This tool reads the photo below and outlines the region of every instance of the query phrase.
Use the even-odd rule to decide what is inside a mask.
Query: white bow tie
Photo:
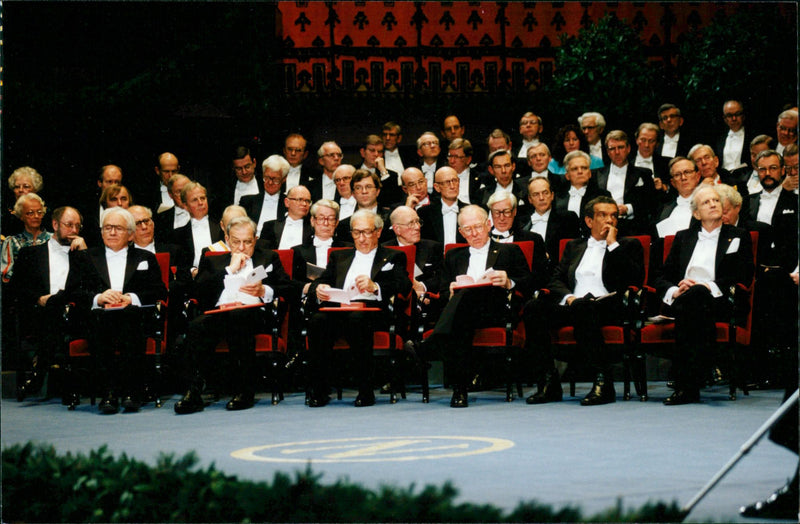
[[[573,187],[572,186],[569,190],[569,194],[571,197],[575,196],[579,196],[583,197],[584,196],[586,191],[586,187],[584,186],[583,188],[577,189]]]
[[[548,221],[547,217],[541,216],[537,214],[531,217],[531,224],[534,225],[540,223],[547,223]]]
[[[508,238],[510,235],[509,231],[501,232],[499,231],[495,228],[493,228],[491,234],[493,237],[497,237]]]
[[[275,201],[275,202],[279,201],[280,196],[281,196],[279,191],[278,193],[277,193],[273,195],[267,194],[265,192],[265,199],[268,200]]]
[[[459,210],[458,206],[459,205],[455,204],[451,206],[443,206],[442,210],[442,214],[445,215],[449,213],[451,213],[458,214]]]
[[[605,240],[597,240],[592,237],[589,237],[587,246],[588,248],[601,247],[602,249],[606,249],[607,245],[607,241]]]
[[[761,195],[761,200],[774,200],[778,198],[780,193],[779,191],[773,191],[771,192],[763,191]]]
[[[709,233],[701,228],[698,233],[698,240],[714,240],[718,238],[720,234],[721,228],[717,228]]]
[[[313,243],[314,247],[330,247],[332,244],[332,238],[331,238],[327,240],[322,240],[315,237],[313,240]]]

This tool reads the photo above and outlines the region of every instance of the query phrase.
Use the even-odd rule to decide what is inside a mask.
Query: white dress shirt
[[[759,192],[763,190],[763,186],[761,185],[757,170],[753,169],[750,175],[747,180],[747,184],[748,192],[751,195]]]
[[[336,195],[336,185],[332,178],[327,176],[323,174],[322,179],[322,198],[330,200],[334,199]]]
[[[574,296],[580,298],[585,296],[590,293],[595,297],[599,297],[608,294],[609,292],[604,285],[602,277],[602,271],[604,258],[607,251],[612,251],[617,248],[619,244],[615,243],[609,246],[606,240],[597,240],[590,236],[587,240],[587,247],[576,270],[575,276],[576,282],[573,294],[567,295],[561,301],[563,305],[570,296]]]
[[[399,149],[396,148],[394,151],[390,151],[384,148],[384,160],[386,168],[397,173],[402,174],[405,168],[404,167],[399,153]]]
[[[341,221],[351,216],[355,211],[357,203],[355,197],[351,195],[351,197],[347,198],[341,197],[339,202],[340,206],[339,221]]]
[[[278,249],[288,249],[302,243],[303,227],[303,219],[293,219],[287,216],[285,220],[284,228],[281,237],[279,244]]]
[[[607,188],[618,205],[626,204],[627,208],[627,214],[623,217],[629,219],[633,218],[633,207],[631,204],[624,202],[625,185],[628,165],[627,162],[624,167],[619,167],[612,163],[609,172]]]
[[[730,129],[726,138],[722,156],[723,158],[723,168],[730,171],[738,168],[742,166],[741,157],[742,151],[744,147],[745,132],[743,126],[739,131],[734,132]]]
[[[542,238],[546,240],[546,232],[549,219],[552,209],[548,209],[542,216],[536,210],[531,216],[531,226],[530,230],[535,233],[539,234]]]
[[[277,214],[280,198],[282,198],[280,191],[273,195],[265,193],[259,220],[257,224],[260,230],[261,225],[265,222],[278,219]]]
[[[571,211],[580,217],[581,215],[581,202],[586,192],[586,186],[584,186],[579,189],[571,186],[569,190],[569,195],[568,210]]]
[[[116,252],[106,247],[105,254],[109,276],[110,288],[115,291],[123,292],[125,275],[126,269],[128,248],[126,247]],[[142,306],[139,297],[134,293],[127,293],[131,299],[131,305],[136,306]],[[93,299],[92,309],[96,309],[101,307],[98,303],[99,293]]]
[[[172,198],[169,194],[168,189],[163,183],[160,183],[160,194],[161,202],[156,212],[164,211],[174,206],[175,204]]]
[[[344,280],[343,289],[347,290],[355,286],[355,281],[358,276],[363,275],[371,276],[372,268],[377,250],[376,248],[366,254],[356,250],[354,258]],[[380,300],[380,289],[379,286],[376,294],[366,292],[358,295],[353,299],[362,300]]]
[[[315,249],[315,255],[316,257],[314,265],[325,268],[327,267],[328,251],[332,245],[333,240],[332,237],[324,240],[314,237],[313,241],[313,245]]]
[[[193,267],[198,267],[203,248],[211,245],[212,241],[208,215],[199,220],[192,218],[190,222],[191,226],[194,249]]]
[[[603,147],[602,140],[598,140],[595,144],[589,144],[589,154],[596,157],[601,159],[603,158],[602,151]]]
[[[651,156],[646,158],[641,156],[641,154],[637,151],[636,158],[634,162],[634,166],[649,169],[654,178],[655,176],[655,171],[653,157]]]
[[[189,223],[191,217],[188,211],[178,206],[174,206],[174,211],[173,230],[184,226]]]
[[[534,146],[539,145],[540,141],[538,139],[534,139],[530,141],[523,140],[522,145],[518,153],[517,157],[525,159],[527,162],[527,152],[530,147]]]
[[[686,269],[684,278],[693,280],[701,284],[708,284],[710,288],[713,297],[719,297],[723,295],[715,282],[715,270],[716,252],[720,234],[721,226],[720,226],[709,232],[701,228],[698,232],[698,240]],[[679,286],[672,286],[667,291],[663,299],[664,303],[671,305],[674,301],[673,295]]]
[[[151,252],[151,253],[155,254],[156,252],[155,245],[154,241],[151,241],[148,245],[144,246],[138,246],[140,245],[133,243],[134,247],[140,249]]]
[[[254,195],[259,193],[259,187],[258,182],[255,176],[248,182],[241,182],[238,178],[235,185],[234,194],[234,199],[233,204],[238,205],[242,196],[250,195]]]
[[[299,166],[291,167],[287,175],[285,186],[286,186],[286,194],[288,194],[288,191],[293,188],[300,184],[300,181],[302,165],[297,165]]]
[[[759,200],[759,207],[757,215],[757,221],[772,224],[773,215],[775,211],[778,199],[783,189],[779,184],[772,192],[762,191]]]
[[[428,194],[432,193],[433,189],[434,178],[436,169],[436,163],[430,164],[423,162],[420,168],[427,180],[428,184]]]
[[[53,235],[48,242],[49,265],[50,288],[49,293],[54,294],[61,290],[65,289],[65,285],[69,270],[69,258],[70,246],[61,245]]]
[[[677,132],[672,138],[665,134],[663,137],[663,145],[662,149],[661,156],[668,157],[672,158],[676,156],[678,143],[680,138],[680,132]]]
[[[467,168],[458,174],[459,182],[459,192],[458,199],[467,204],[470,204],[469,190],[470,182],[470,170],[471,169]]]
[[[450,206],[448,206],[443,200],[441,203],[441,211],[443,216],[444,236],[444,244],[454,243],[456,242],[457,220],[459,209],[457,202]]]
[[[491,242],[487,242],[484,246],[480,248],[469,247],[469,262],[467,272],[466,274],[476,281],[485,274],[488,268],[486,268],[489,250]]]

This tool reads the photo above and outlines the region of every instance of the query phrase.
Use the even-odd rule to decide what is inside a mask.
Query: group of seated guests
[[[1,248],[4,303],[15,300],[21,335],[35,334],[39,341],[30,372],[21,375],[18,398],[39,390],[46,372],[59,361],[64,330],[85,335],[97,359],[101,413],[138,410],[142,400],[143,347],[154,304],[169,298],[169,344],[182,347],[178,376],[188,392],[174,406],[179,414],[200,412],[217,342],[227,340],[236,393],[226,406],[230,411],[253,407],[258,381],[254,335],[269,330],[276,317],[265,313],[280,297],[295,318],[302,304],[307,332],[311,408],[327,405],[333,343],[344,337],[353,351],[358,390],[355,406],[374,405],[372,333],[388,323],[393,297],[413,291],[431,310],[432,335],[416,348],[419,358],[443,357],[450,371],[453,407],[468,407],[467,389],[475,371],[470,344],[476,328],[522,318],[538,388],[526,401],[533,404],[562,400],[560,378],[554,366],[549,331],[554,326],[574,325],[577,351],[596,378],[582,405],[606,404],[615,400],[610,356],[599,328],[623,321],[623,296],[629,286],[643,286],[646,263],[664,315],[675,318],[674,393],[663,402],[669,405],[697,402],[714,340],[713,320],[730,319],[730,287],[760,279],[763,298],[755,303],[773,345],[796,343],[798,162],[796,110],[780,113],[777,130],[795,138],[776,151],[769,136],[756,137],[739,152],[742,165],[732,172],[720,168],[719,155],[729,158],[726,141],[720,150],[700,143],[687,148],[684,156],[668,125],[681,119],[679,109],[667,104],[659,109],[660,126],[642,124],[636,132],[636,153],[625,131],[609,131],[598,154],[588,154],[603,129],[602,114],[588,113],[557,133],[557,157],[529,131],[542,123],[532,112],[519,121],[524,146],[517,152],[506,133],[496,129],[485,141],[490,152],[484,164],[473,164],[473,150],[456,116],[445,118],[442,136],[449,141],[446,161],[440,159],[439,136],[429,131],[418,137],[416,164],[398,154],[401,127],[391,121],[363,142],[360,167],[342,163],[342,149],[334,142],[324,142],[317,151],[319,170],[307,169],[306,138],[294,133],[287,138],[281,155],[270,155],[260,165],[248,147],[236,147],[231,158],[232,178],[213,192],[180,173],[179,161],[171,152],[159,155],[155,169],[159,183],[150,194],[134,195],[122,184],[122,169],[104,165],[98,177],[99,200],[83,209],[61,205],[49,215],[41,196],[42,177],[31,168],[19,168],[8,180],[17,197],[13,211],[23,231],[7,235]],[[167,291],[154,253],[170,253],[171,277]],[[188,298],[197,301],[199,314],[180,327],[180,310]],[[414,273],[408,275],[405,253],[388,247],[416,245]],[[286,273],[275,250],[293,249],[292,279]],[[307,343],[298,336],[300,322],[293,322],[292,354],[304,351]],[[659,239],[676,235],[665,262],[660,264]],[[637,234],[653,238],[652,260],[646,261]],[[530,264],[516,242],[533,241]],[[341,301],[364,302],[371,307],[336,309]],[[749,231],[758,231],[758,255],[754,261]],[[464,275],[485,286],[463,286]],[[726,103],[724,115],[740,113]],[[794,128],[785,132],[787,118],[794,118]],[[445,253],[447,244],[466,244]],[[65,326],[64,308],[73,309]],[[562,239],[572,239],[560,254]]]

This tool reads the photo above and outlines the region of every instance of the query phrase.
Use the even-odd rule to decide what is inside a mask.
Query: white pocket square
[[[784,209],[782,212],[782,214],[794,214],[795,211],[792,209]]]
[[[739,247],[740,243],[740,239],[739,238],[736,238],[732,239],[728,248],[725,254],[729,254],[738,252]]]
[[[393,269],[394,265],[395,264],[390,263],[386,263],[381,269],[381,271],[389,271]]]
[[[272,264],[270,264],[265,270],[266,274],[267,273],[271,272],[273,268]]]
[[[144,270],[148,270],[149,268],[148,262],[145,260],[146,261],[141,261],[138,265],[136,269],[137,271]]]
[[[640,177],[635,185],[635,187],[640,187],[644,185],[643,181]]]

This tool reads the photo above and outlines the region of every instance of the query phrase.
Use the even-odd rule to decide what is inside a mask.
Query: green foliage
[[[578,508],[567,507],[557,510],[534,501],[522,503],[507,516],[499,509],[490,505],[456,504],[457,489],[448,482],[441,487],[427,486],[421,489],[384,486],[373,492],[343,479],[327,486],[321,483],[321,475],[313,473],[309,466],[293,478],[278,472],[271,483],[240,481],[219,471],[212,465],[205,469],[197,468],[198,458],[193,452],[177,459],[170,455],[161,455],[153,467],[123,455],[115,460],[105,446],[88,454],[58,456],[53,447],[28,443],[4,449],[2,453],[3,486],[3,522],[404,522],[572,522],[584,520]],[[623,511],[621,500],[616,507],[593,517],[589,521],[663,522],[679,520],[680,512],[674,501],[669,507],[663,503],[648,504],[638,511]]]
[[[642,44],[635,30],[616,17],[606,16],[586,29],[581,29],[576,36],[561,35],[561,46],[557,48],[554,74],[551,82],[545,86],[547,97],[555,107],[550,107],[563,116],[571,115],[570,120],[585,111],[597,111],[607,115],[619,115],[635,122],[641,121],[642,111],[651,111],[655,100],[651,69],[647,62]]]

